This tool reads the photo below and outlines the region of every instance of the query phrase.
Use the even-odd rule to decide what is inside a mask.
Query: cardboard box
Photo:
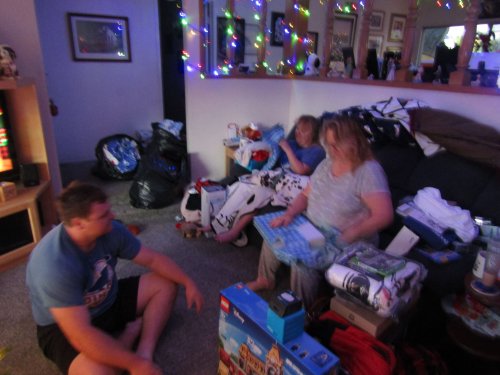
[[[224,204],[226,200],[226,188],[220,185],[210,185],[208,186],[203,186],[201,190],[201,222],[202,226],[209,226],[211,221],[220,210]]]
[[[330,308],[354,325],[366,332],[378,338],[393,324],[395,324],[395,321],[389,318],[383,318],[379,316],[374,312],[354,302],[349,301],[346,299],[339,296],[336,296],[331,299]]]
[[[16,196],[17,196],[17,192],[16,185],[12,182],[0,182],[0,202],[4,202]]]
[[[306,333],[302,333],[282,344],[277,341],[266,327],[267,319],[268,304],[241,282],[221,291],[220,296],[219,339],[219,359],[218,374],[236,374],[240,375],[253,374],[280,374],[325,375],[335,374],[340,360],[326,348]]]

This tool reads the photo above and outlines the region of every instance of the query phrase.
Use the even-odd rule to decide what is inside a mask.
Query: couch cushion
[[[420,160],[423,156],[422,151],[417,147],[404,146],[393,144],[389,144],[383,147],[373,149],[376,158],[382,166],[387,176],[390,188],[407,189],[408,180],[410,176]]]
[[[496,173],[498,174],[493,178],[490,181],[482,192],[477,197],[474,203],[471,208],[471,212],[475,215],[482,216],[492,220],[495,225],[500,225],[500,173]]]
[[[428,136],[433,141],[441,145],[449,151],[466,158],[481,163],[500,169],[500,131],[492,127],[454,113],[432,108],[417,108],[409,111],[410,117],[410,125],[413,131],[418,131]]]
[[[493,175],[492,169],[477,163],[472,162],[461,157],[448,152],[441,152],[430,157],[422,159],[417,166],[409,179],[408,188],[415,193],[422,188],[430,186],[439,189],[443,198],[444,199],[456,202],[461,208],[470,209],[478,196],[486,186]]]

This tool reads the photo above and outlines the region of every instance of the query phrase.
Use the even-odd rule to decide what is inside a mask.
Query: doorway
[[[185,126],[186,117],[185,104],[184,63],[181,57],[183,48],[183,28],[179,20],[179,12],[182,8],[182,0],[158,0],[159,16],[160,40],[162,71],[162,81],[163,104],[164,118],[182,122]]]

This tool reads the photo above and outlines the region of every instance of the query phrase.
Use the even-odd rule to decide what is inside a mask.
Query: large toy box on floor
[[[335,374],[340,360],[336,356],[306,333],[300,335],[282,344],[277,341],[266,326],[268,306],[266,302],[242,283],[238,283],[220,292],[219,345],[219,362],[218,375],[235,374],[239,375],[256,374],[273,374],[277,375],[302,374],[317,375]]]

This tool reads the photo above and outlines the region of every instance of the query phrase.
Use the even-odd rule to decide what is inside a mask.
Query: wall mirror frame
[[[417,58],[421,36],[426,25],[420,21],[417,27],[418,16],[426,11],[420,9],[423,1],[413,0],[406,0],[407,9],[401,46],[390,44],[387,37],[384,52],[397,51],[399,67],[392,81],[380,80],[370,80],[368,68],[368,48],[361,48],[374,40],[371,24],[371,15],[374,10],[380,13],[380,0],[364,0],[364,7],[353,14],[339,12],[339,2],[332,0],[284,0],[283,8],[276,7],[277,1],[255,0],[199,0],[199,11],[200,27],[209,31],[200,34],[200,65],[205,78],[254,78],[287,78],[330,81],[343,81],[350,79],[353,83],[472,93],[492,95],[500,95],[499,87],[479,87],[471,84],[471,73],[469,63],[476,36],[476,25],[484,21],[480,17],[484,0],[464,0],[462,12],[465,32],[459,48],[455,69],[450,75],[448,84],[437,85],[430,83],[415,83],[415,71],[411,65]],[[342,26],[342,22],[354,16],[355,28],[354,59],[357,63],[350,76],[340,76],[333,74],[335,45],[336,30]],[[309,35],[314,35],[318,56],[321,62],[318,75],[308,77],[303,74],[307,60],[306,51],[311,49],[309,45],[312,41]],[[277,37],[283,46],[277,46],[270,43],[270,38],[277,38],[269,32],[277,28],[271,24],[272,13],[284,14],[282,34]],[[213,39],[217,25],[212,24],[217,17],[214,1],[219,1],[218,10],[226,19],[225,27],[228,37]],[[241,17],[238,13],[238,7],[247,2],[253,9],[253,17]],[[235,30],[241,30],[242,19],[246,29],[251,28],[251,35],[233,34]],[[323,17],[321,30],[314,29],[315,22],[310,22],[314,17]],[[242,64],[241,42],[245,43],[244,48],[253,61],[247,64],[246,53]],[[309,10],[317,9],[317,3],[321,3],[321,14],[310,14]],[[389,24],[390,14],[385,12],[385,24]],[[492,21],[500,24],[500,15]],[[213,45],[217,47],[217,53],[210,50]],[[214,59],[214,55],[219,56],[216,63]],[[276,49],[282,54],[278,57]],[[224,44],[226,49],[224,56]]]

